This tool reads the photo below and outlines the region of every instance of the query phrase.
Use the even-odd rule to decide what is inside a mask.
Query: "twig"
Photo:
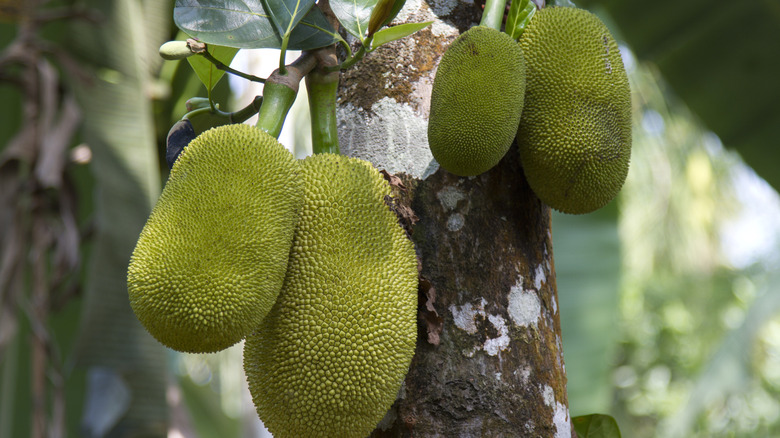
[[[210,62],[218,69],[251,81],[265,83],[266,79],[244,73],[228,66],[221,62],[208,52],[206,43],[201,42],[193,39],[188,39],[187,43],[193,53],[201,55]]]

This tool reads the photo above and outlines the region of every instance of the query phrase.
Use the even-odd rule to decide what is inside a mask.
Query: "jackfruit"
[[[206,106],[194,109],[185,114],[169,131],[166,140],[166,161],[170,170],[184,148],[195,138],[202,133],[214,127],[237,123],[232,120],[232,114],[223,112],[219,110],[219,104],[216,105],[216,111],[211,108],[207,99]],[[202,103],[195,100],[194,105],[199,105]],[[190,99],[188,105],[194,99]]]
[[[317,154],[303,160],[304,205],[295,235],[286,278],[277,302],[258,330],[245,340],[244,366],[253,400],[260,418],[275,437],[366,437],[383,417],[394,401],[410,364],[416,343],[417,283],[417,263],[414,248],[385,202],[390,194],[389,186],[376,169],[365,161],[334,154]]]
[[[273,306],[283,282],[294,231],[303,197],[298,164],[290,152],[269,135],[252,126],[236,124],[213,128],[196,137],[183,151],[174,165],[164,189],[140,235],[128,268],[128,287],[130,303],[141,324],[161,343],[176,350],[187,352],[215,352],[233,345],[254,330]]]
[[[470,29],[459,36],[446,51],[439,64],[432,90],[428,129],[428,140],[431,153],[443,169],[460,176],[469,176],[481,174],[496,165],[506,153],[514,140],[523,108],[526,77],[526,69],[523,54],[518,43],[505,33],[483,26],[478,26]]]
[[[539,198],[550,206],[564,213],[581,214],[601,208],[617,195],[627,176],[631,145],[631,106],[629,82],[617,44],[605,25],[594,15],[585,10],[566,7],[549,7],[536,12],[520,38],[527,65],[527,84],[524,110],[518,131],[518,143],[523,170],[530,186]]]

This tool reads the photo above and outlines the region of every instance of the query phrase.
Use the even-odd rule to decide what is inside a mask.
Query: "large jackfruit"
[[[585,10],[565,7],[547,7],[536,13],[520,38],[527,65],[527,85],[524,110],[518,133],[518,142],[523,169],[530,186],[540,199],[558,211],[577,214],[590,212],[602,207],[616,196],[627,176],[631,144],[631,103],[628,79],[617,44],[605,25],[594,15]]]
[[[244,368],[259,417],[276,437],[366,437],[393,404],[409,366],[416,343],[417,267],[414,248],[385,202],[390,193],[388,185],[375,168],[365,161],[334,154],[317,154],[302,161],[305,201],[295,236],[285,283],[276,304],[257,332],[247,338],[244,353]]]
[[[128,273],[128,287],[131,306],[141,322],[158,341],[173,349],[188,352],[215,352],[238,342],[256,328],[274,304],[283,282],[293,235],[303,197],[298,164],[290,152],[265,132],[249,125],[228,125],[206,131],[191,142],[175,162],[166,185],[141,234],[131,260]]]
[[[519,45],[508,34],[483,26],[478,26],[470,29],[459,36],[446,51],[439,64],[432,90],[428,130],[429,146],[434,157],[441,167],[454,174],[462,176],[478,175],[494,167],[506,153],[514,140],[523,108],[526,77],[525,61]]]

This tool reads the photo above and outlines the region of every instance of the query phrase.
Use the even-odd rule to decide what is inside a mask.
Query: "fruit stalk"
[[[480,22],[480,26],[489,27],[500,31],[506,7],[506,0],[486,0],[485,6],[483,12],[482,18]]]
[[[336,102],[339,80],[339,71],[326,71],[327,67],[339,66],[334,47],[327,47],[314,52],[319,65],[306,76],[306,82],[309,104],[311,122],[312,148],[314,154],[325,153],[339,153],[339,149],[336,114]]]
[[[310,53],[305,53],[286,68],[286,73],[282,74],[279,69],[275,70],[266,81],[263,93],[263,102],[258,115],[257,127],[267,132],[274,137],[278,138],[284,123],[286,116],[295,100],[299,88],[299,84],[305,75],[312,71],[316,64],[316,58]]]

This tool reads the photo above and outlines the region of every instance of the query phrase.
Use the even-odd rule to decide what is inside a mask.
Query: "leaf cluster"
[[[176,0],[174,11],[174,22],[186,34],[213,47],[218,46],[237,49],[275,48],[281,50],[280,67],[283,71],[284,51],[289,50],[312,50],[339,43],[344,46],[351,59],[353,55],[350,46],[334,25],[342,28],[361,42],[361,50],[371,51],[380,45],[410,35],[431,23],[415,23],[379,30],[393,19],[404,5],[405,0],[332,0],[315,4],[315,0]]]
[[[298,84],[304,77],[308,78],[310,98],[318,109],[312,116],[319,128],[335,130],[335,125],[324,120],[335,118],[335,96],[338,80],[338,71],[350,67],[381,45],[407,36],[427,26],[430,22],[404,24],[385,29],[405,4],[405,0],[320,0],[318,4],[313,0],[176,0],[174,8],[174,22],[183,33],[191,37],[185,41],[170,41],[160,48],[160,55],[166,59],[186,59],[208,91],[212,113],[216,111],[211,92],[225,72],[253,81],[266,83],[265,92],[277,89],[261,110],[257,126],[277,136],[285,117],[297,94]],[[267,80],[231,69],[229,65],[238,49],[274,48],[280,50],[278,70]],[[290,66],[285,65],[287,49],[303,50],[304,54]],[[350,44],[342,37],[348,33],[360,42],[359,50],[353,54]],[[335,56],[335,43],[341,44],[345,49],[346,59],[339,63]],[[321,146],[329,150],[335,150],[331,141]],[[334,132],[321,138],[335,138]]]

